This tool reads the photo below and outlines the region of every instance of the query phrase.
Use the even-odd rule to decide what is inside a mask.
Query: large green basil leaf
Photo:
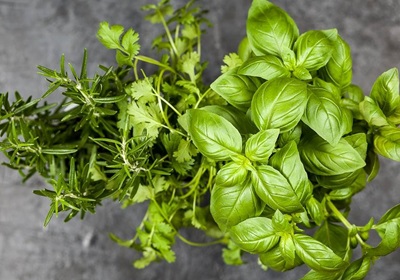
[[[247,179],[245,182],[228,187],[222,186],[215,184],[211,192],[210,209],[212,216],[222,231],[227,231],[233,226],[249,218],[252,218],[260,215],[264,207],[264,205],[255,192],[251,184],[251,180]]]
[[[242,137],[236,128],[226,119],[216,114],[203,110],[193,109],[188,111],[189,117],[189,123],[188,130],[193,142],[202,154],[216,161],[229,160],[232,155],[240,154],[242,150]]]
[[[342,258],[337,255],[328,247],[319,241],[307,235],[299,234],[294,234],[294,241],[296,249],[296,252],[300,259],[311,268],[317,271],[337,271],[343,269],[346,265]]]
[[[311,30],[300,35],[296,41],[294,45],[294,49],[296,53],[297,61],[297,67],[303,67],[310,71],[314,71],[319,69],[327,64],[331,57],[334,47],[333,43],[337,38],[337,30],[335,29],[321,31],[317,30]]]
[[[232,239],[241,249],[251,253],[262,253],[266,252],[274,247],[279,241],[280,237],[275,232],[273,228],[271,219],[263,217],[255,217],[247,219],[232,227],[229,232]]]
[[[365,162],[359,154],[346,140],[342,139],[335,145],[330,144],[323,139],[316,135],[306,138],[305,138],[300,142],[299,147],[300,156],[304,165],[306,170],[316,175],[322,175],[326,176],[342,174],[354,171],[365,166]]]
[[[263,130],[252,136],[246,141],[245,151],[246,157],[252,161],[256,161],[264,163],[267,163],[270,156],[275,148],[276,142],[279,135],[279,129],[270,129],[268,130]]]
[[[290,71],[286,68],[281,59],[275,56],[271,55],[265,55],[263,56],[259,56],[251,58],[243,63],[239,68],[237,73],[242,75],[258,77],[268,80],[281,77],[290,77],[291,75]]]
[[[396,161],[400,161],[400,129],[393,127],[389,126],[385,126],[380,128],[377,134],[374,135],[374,151],[383,156]]]
[[[273,80],[268,81],[261,85],[254,95],[251,105],[251,111],[252,119],[256,125],[260,130],[264,130],[276,128],[284,132],[291,130],[298,124],[304,112],[307,102],[307,84],[294,78],[278,78]]]
[[[311,128],[321,137],[331,144],[334,145],[338,143],[346,129],[343,126],[347,124],[343,120],[343,111],[337,98],[330,92],[322,88],[316,87],[308,87],[308,96],[309,96],[307,104],[302,120],[305,124]]]
[[[365,99],[361,102],[359,104],[359,110],[364,119],[370,126],[375,127],[387,126],[389,124],[385,115],[380,108],[373,99],[365,95]]]
[[[270,54],[282,57],[284,50],[292,48],[293,42],[297,39],[299,32],[297,25],[294,21],[285,11],[266,0],[253,0],[253,1],[248,13],[247,26],[247,33],[248,39],[254,53],[258,55]]]
[[[281,271],[281,272],[289,270],[302,264],[303,264],[302,260],[301,260],[296,253],[295,257],[294,262],[290,263],[288,263],[286,259],[282,256],[282,253],[279,246],[276,246],[267,252],[259,255],[259,259],[260,261],[263,265],[276,271]]]
[[[333,51],[330,59],[326,65],[320,70],[321,75],[326,81],[334,83],[337,86],[342,89],[350,85],[352,78],[352,62],[351,51],[349,46],[338,34],[337,40],[333,42]]]
[[[302,204],[306,202],[310,197],[312,192],[312,185],[308,179],[308,176],[301,161],[297,146],[295,142],[291,141],[273,155],[270,160],[270,165],[277,170],[287,179],[299,200]]]
[[[231,186],[244,183],[247,177],[248,171],[245,166],[236,162],[230,162],[226,164],[218,171],[218,172],[215,178],[215,183],[220,186]]]
[[[325,221],[323,225],[317,229],[314,235],[314,238],[319,241],[326,245],[333,250],[334,253],[343,258],[344,258],[347,252],[347,247],[348,231],[345,227]]]
[[[275,210],[277,209],[285,213],[289,213],[301,211],[303,207],[301,203],[301,199],[291,185],[284,175],[279,171],[275,169],[271,166],[265,165],[258,166],[256,171],[252,173],[253,182],[255,190],[258,196],[270,207]]]
[[[397,68],[392,68],[379,76],[375,82],[371,90],[370,97],[375,100],[377,104],[381,109],[386,116],[390,116],[396,109],[396,107],[400,105],[399,88],[399,73]]]
[[[214,113],[223,117],[235,126],[241,134],[246,134],[257,133],[258,129],[246,114],[238,109],[231,106],[214,105],[210,105],[201,108],[201,110],[205,110]]]
[[[254,80],[249,77],[242,75],[237,74],[237,69],[233,69],[223,74],[216,79],[210,86],[212,90],[213,90],[223,98],[230,104],[235,107],[244,112],[250,107],[251,101],[254,93],[258,87]]]

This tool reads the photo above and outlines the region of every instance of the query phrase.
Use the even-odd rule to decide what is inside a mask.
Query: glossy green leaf
[[[265,266],[272,269],[276,271],[281,271],[281,272],[289,270],[302,264],[303,264],[302,260],[301,260],[296,253],[294,262],[288,263],[286,259],[283,257],[280,249],[279,246],[275,246],[275,247],[268,251],[268,252],[260,254],[259,257],[260,262]]]
[[[344,141],[345,139],[359,154],[363,159],[366,159],[368,146],[367,137],[368,136],[364,133],[356,133],[344,137]]]
[[[388,223],[394,221],[392,222],[400,223],[400,204],[398,204],[387,211],[380,219],[376,225],[375,228],[381,235],[384,234],[386,226]]]
[[[293,141],[291,141],[273,155],[270,160],[270,165],[281,173],[287,180],[296,194],[301,203],[305,203],[310,197],[312,192],[312,185],[308,179],[307,173],[300,158],[296,143]]]
[[[342,139],[335,145],[330,144],[318,136],[312,136],[309,138],[303,139],[299,145],[299,150],[302,161],[307,171],[317,175],[326,175],[324,176],[336,175],[351,172],[361,168],[365,166],[365,162],[359,154],[346,140]]]
[[[346,123],[344,122],[343,111],[339,103],[332,93],[324,89],[315,87],[308,87],[308,96],[309,96],[307,104],[302,120],[305,124],[311,128],[321,137],[331,144],[334,145],[338,143],[343,134],[345,129],[343,127]]]
[[[318,228],[314,235],[314,238],[319,241],[326,245],[333,250],[334,253],[343,258],[344,258],[347,252],[347,248],[348,230],[344,227],[340,225],[325,221],[320,228]]]
[[[294,234],[294,241],[296,249],[296,252],[300,259],[311,268],[317,271],[337,271],[343,269],[346,265],[342,258],[337,255],[328,247],[319,241],[307,235],[301,234]]]
[[[281,59],[275,56],[271,55],[265,55],[253,57],[244,62],[239,68],[237,73],[242,75],[258,77],[268,80],[281,77],[290,77],[291,75],[290,71],[286,68]]]
[[[366,122],[372,127],[380,127],[389,125],[389,124],[385,115],[373,99],[365,95],[365,99],[361,102],[359,104],[359,109],[361,114]]]
[[[210,208],[211,213],[215,221],[222,231],[227,231],[233,226],[249,218],[255,217],[261,214],[264,205],[255,193],[250,180],[247,180],[243,183],[228,187],[218,185],[214,185],[211,193]]]
[[[316,199],[313,197],[312,197],[307,200],[306,205],[307,212],[308,212],[315,224],[317,224],[319,227],[325,219],[325,213],[324,208],[321,203]]]
[[[345,187],[335,189],[329,193],[330,198],[333,200],[343,200],[351,198],[352,196],[361,191],[365,188],[367,182],[367,178],[366,173],[362,170],[364,169],[361,169],[353,173],[358,176],[356,176],[350,181],[348,183]]]
[[[385,223],[385,225],[378,232],[383,240],[376,247],[367,249],[367,255],[376,257],[385,256],[397,250],[400,246],[400,222],[396,219],[392,219]]]
[[[399,89],[399,73],[397,68],[392,68],[379,76],[375,82],[371,90],[370,96],[376,103],[381,109],[386,116],[390,116],[396,109],[400,104]]]
[[[337,29],[332,29],[323,31],[315,30],[308,31],[299,36],[294,45],[294,49],[296,53],[297,61],[297,65],[305,68],[310,71],[314,71],[319,69],[327,64],[331,57],[334,47],[333,43],[336,41],[337,35]]]
[[[299,33],[297,26],[293,20],[285,11],[266,0],[254,0],[251,5],[248,14],[247,24],[246,27],[248,39],[254,53],[257,55],[273,54],[271,55],[281,56],[285,48],[290,49],[297,38]]]
[[[251,105],[251,111],[252,119],[256,125],[260,130],[264,130],[276,128],[284,132],[291,130],[298,124],[305,110],[307,102],[307,87],[305,83],[293,78],[278,78],[273,80],[268,81],[261,85],[254,95]]]
[[[302,133],[302,126],[300,122],[296,127],[288,131],[281,134],[278,139],[278,146],[282,147],[289,143],[289,142],[293,141],[297,144],[301,143],[300,142],[301,137]]]
[[[338,35],[336,40],[333,43],[333,49],[330,60],[328,62],[320,71],[321,75],[325,80],[333,83],[340,88],[344,88],[350,85],[352,80],[352,63],[351,50],[349,45]]]
[[[363,257],[351,263],[349,267],[347,268],[343,274],[342,279],[343,280],[360,280],[364,279],[367,275],[372,266],[373,262],[370,258],[366,257]]]
[[[257,86],[251,78],[246,76],[237,74],[235,69],[227,72],[218,77],[210,86],[212,90],[213,90],[228,102],[228,103],[244,112],[246,112],[250,106],[253,95],[257,91]]]
[[[287,265],[294,266],[296,262],[296,255],[294,242],[293,240],[293,236],[290,234],[283,234],[280,240],[279,244],[279,248],[281,252],[281,254],[287,264]]]
[[[252,53],[251,47],[248,40],[247,36],[243,38],[239,44],[237,53],[242,61],[246,61],[251,57]]]
[[[279,135],[279,129],[270,129],[268,130],[263,130],[251,136],[246,142],[245,151],[246,157],[252,161],[256,161],[264,163],[267,163],[270,156],[275,148],[276,142]]]
[[[378,155],[371,149],[372,150],[368,150],[367,154],[365,170],[368,175],[367,182],[371,182],[378,174],[380,169],[380,163]]]
[[[218,171],[218,172],[215,178],[215,181],[217,185],[222,186],[231,186],[235,185],[242,184],[244,183],[247,177],[248,171],[246,167],[242,164],[235,162],[230,162],[226,164]]]
[[[354,171],[336,175],[326,176],[316,176],[317,182],[322,186],[329,189],[338,189],[348,187],[355,183],[360,175],[360,173],[364,172],[363,168],[358,170]]]
[[[268,206],[275,210],[278,209],[285,213],[289,213],[299,211],[301,211],[303,207],[301,203],[302,197],[298,196],[302,194],[302,193],[297,194],[295,189],[291,185],[286,177],[282,173],[270,166],[266,165],[262,165],[257,167],[257,171],[252,173],[254,187],[257,194]]]
[[[339,280],[343,272],[341,271],[337,272],[333,272],[310,270],[307,274],[303,276],[300,280]]]
[[[385,126],[380,128],[378,132],[374,136],[374,150],[379,154],[385,157],[396,161],[400,161],[400,129],[393,127],[389,126]]]
[[[240,134],[232,124],[224,118],[216,114],[203,110],[189,110],[189,133],[193,141],[193,142],[202,154],[210,158],[218,161],[227,160],[233,155],[240,154],[242,149],[242,139]]]
[[[237,130],[242,134],[249,134],[257,132],[257,128],[247,115],[243,112],[236,108],[231,106],[214,105],[210,105],[201,108],[201,110],[205,110],[216,114],[224,118],[234,125]]]
[[[271,219],[266,218],[262,217],[256,217],[247,219],[232,227],[229,232],[231,238],[241,249],[251,253],[263,253],[268,251],[274,247],[279,241],[280,237],[275,232],[273,228]]]

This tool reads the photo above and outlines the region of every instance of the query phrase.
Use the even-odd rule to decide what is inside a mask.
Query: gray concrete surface
[[[77,220],[64,224],[61,219],[54,219],[49,227],[44,230],[42,223],[48,209],[48,200],[32,195],[32,190],[44,186],[39,178],[34,178],[23,186],[16,172],[0,167],[0,280],[54,280],[71,279],[78,280],[91,279],[108,280],[131,279],[230,279],[298,279],[305,271],[304,267],[282,274],[259,269],[255,259],[248,256],[248,264],[240,267],[230,267],[223,264],[220,255],[220,247],[192,248],[178,242],[175,247],[178,260],[173,264],[158,263],[144,270],[135,270],[130,263],[139,255],[127,249],[121,248],[108,239],[107,233],[113,232],[123,237],[131,236],[144,211],[140,206],[121,211],[118,205],[110,202],[99,208],[97,214],[89,216],[83,221]],[[9,0],[0,2],[0,92],[19,90],[21,94],[39,96],[46,88],[46,82],[36,74],[36,65],[40,64],[57,68],[60,55],[64,52],[69,62],[79,64],[83,48],[89,48],[90,70],[94,72],[97,64],[113,64],[113,53],[101,47],[95,37],[98,23],[103,20],[134,27],[141,35],[142,47],[147,53],[152,36],[157,30],[143,20],[139,7],[150,0],[68,0]],[[361,85],[367,93],[375,78],[390,67],[400,67],[400,0],[335,0],[297,0],[276,0],[275,2],[289,12],[297,22],[301,30],[338,27],[340,34],[351,44],[354,60],[354,82]],[[250,4],[249,0],[210,1],[202,0],[202,4],[210,11],[209,18],[215,25],[204,38],[203,52],[210,63],[207,79],[211,80],[217,76],[219,67],[224,54],[234,50],[243,35],[247,10]],[[383,160],[382,172],[376,180],[367,187],[366,191],[355,198],[351,220],[355,223],[366,223],[371,216],[379,217],[391,206],[400,202],[400,164]],[[400,253],[397,252],[377,262],[367,279],[395,280],[400,278]],[[195,232],[187,231],[186,235],[193,239],[200,238]],[[176,0],[174,4],[184,3],[184,0]]]

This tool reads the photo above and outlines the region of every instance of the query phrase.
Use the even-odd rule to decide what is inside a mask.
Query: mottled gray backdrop
[[[117,246],[106,236],[110,231],[127,238],[134,235],[134,229],[143,215],[143,209],[137,206],[122,211],[118,205],[110,202],[99,208],[97,214],[89,216],[83,222],[78,219],[66,224],[60,219],[54,219],[48,228],[43,228],[42,223],[48,209],[48,200],[32,195],[32,189],[44,187],[40,178],[34,178],[23,186],[16,172],[0,167],[0,280],[51,280],[72,279],[76,280],[163,279],[183,280],[188,279],[298,279],[305,271],[304,267],[282,274],[270,271],[264,272],[258,266],[255,258],[247,257],[248,264],[238,267],[230,267],[223,264],[220,255],[221,247],[193,248],[178,242],[174,247],[177,252],[177,260],[175,264],[157,263],[144,270],[135,270],[130,263],[140,255],[135,252]],[[68,0],[0,0],[0,92],[20,91],[24,96],[32,95],[38,98],[46,89],[46,82],[36,74],[36,65],[40,64],[57,68],[60,55],[65,52],[67,60],[78,66],[84,47],[89,49],[90,71],[94,72],[98,64],[113,64],[114,54],[101,46],[95,36],[99,22],[103,20],[133,28],[141,34],[141,43],[145,53],[149,53],[150,41],[159,30],[143,20],[143,14],[139,8],[151,0]],[[339,32],[351,44],[354,61],[354,81],[368,93],[375,78],[388,68],[400,66],[400,0],[319,0],[277,0],[274,2],[287,10],[298,23],[300,30],[338,28]],[[251,0],[201,1],[201,5],[209,10],[209,18],[215,25],[203,39],[203,48],[205,59],[210,61],[210,67],[206,74],[209,81],[216,77],[224,54],[236,50],[237,44],[245,33],[245,21]],[[365,191],[354,199],[351,221],[360,224],[366,223],[371,216],[379,217],[391,206],[400,202],[400,164],[383,160],[382,173]],[[367,279],[400,280],[400,253],[397,252],[377,262]],[[182,233],[193,239],[200,238],[194,232],[189,231]],[[174,5],[183,4],[184,0],[172,1]]]

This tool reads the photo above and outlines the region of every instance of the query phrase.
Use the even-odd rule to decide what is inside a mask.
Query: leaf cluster
[[[221,75],[209,87],[224,99],[228,105],[212,106],[189,110],[189,134],[201,154],[219,163],[214,185],[211,191],[210,211],[219,227],[234,244],[229,247],[238,264],[239,249],[257,255],[262,265],[278,271],[286,271],[304,263],[312,270],[301,279],[362,279],[377,259],[400,247],[396,206],[390,210],[376,224],[372,219],[366,226],[356,226],[350,223],[347,218],[353,196],[364,189],[367,183],[375,177],[379,170],[379,155],[399,161],[399,132],[397,114],[399,108],[399,75],[397,69],[391,69],[379,76],[372,88],[369,96],[364,96],[360,88],[352,83],[352,63],[350,47],[335,29],[325,30],[311,30],[300,34],[296,23],[285,11],[268,1],[262,0],[253,0],[247,19],[247,35],[240,44],[237,53],[231,53],[225,57]],[[377,231],[383,241],[376,247],[367,244],[370,230]],[[352,258],[353,248],[361,246],[362,256],[357,261]]]
[[[117,67],[99,66],[100,74],[89,77],[87,71],[88,54],[85,49],[80,73],[62,57],[58,71],[39,65],[39,73],[49,81],[49,89],[38,99],[24,98],[17,92],[12,103],[8,94],[0,94],[0,149],[8,158],[7,166],[19,171],[25,181],[38,172],[46,181],[48,187],[33,191],[51,201],[45,225],[49,223],[52,216],[64,212],[67,221],[79,214],[83,218],[86,212],[94,212],[104,199],[112,199],[127,207],[146,202],[147,210],[133,237],[125,241],[111,233],[111,238],[119,244],[142,252],[142,257],[134,262],[134,267],[143,268],[157,260],[175,261],[173,246],[177,238],[193,246],[224,243],[223,258],[227,264],[241,265],[243,252],[256,253],[262,266],[283,272],[305,263],[311,270],[301,279],[363,279],[376,260],[396,250],[400,245],[400,205],[395,206],[376,222],[372,219],[365,225],[354,225],[347,220],[353,196],[360,192],[379,173],[379,155],[400,162],[400,113],[399,74],[397,69],[390,69],[377,78],[368,97],[357,85],[352,84],[352,61],[350,47],[336,29],[307,31],[301,34],[294,20],[282,9],[266,0],[253,0],[247,19],[247,35],[240,44],[237,52],[225,56],[220,76],[210,85],[203,84],[203,76],[207,63],[202,61],[201,36],[208,23],[203,10],[190,1],[180,9],[174,9],[168,0],[162,0],[157,4],[144,6],[149,22],[162,25],[163,33],[153,40],[154,58],[140,53],[139,35],[132,29],[101,22],[96,36],[106,48],[115,51]],[[180,229],[193,226],[213,238],[209,243],[198,243],[185,238]],[[372,230],[382,238],[377,247],[367,243]],[[60,103],[47,104],[47,96],[57,93],[64,97]],[[355,261],[352,253],[356,247],[361,247],[361,257]],[[142,69],[145,64],[153,66],[155,72],[147,73]]]

